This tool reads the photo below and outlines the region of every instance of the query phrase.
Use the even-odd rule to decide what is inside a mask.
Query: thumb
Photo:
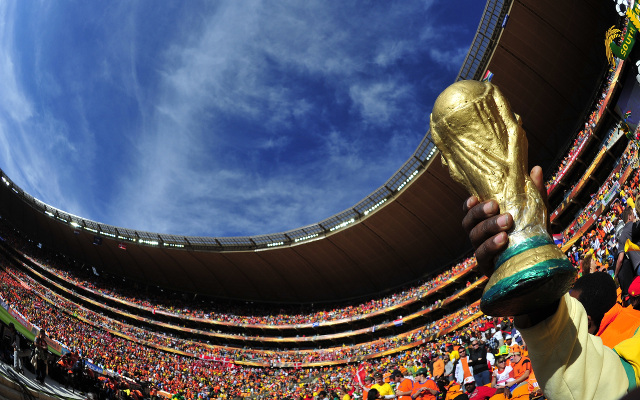
[[[549,219],[550,213],[548,201],[547,190],[544,181],[543,172],[541,166],[535,166],[531,169],[530,176],[542,199],[546,209],[547,209],[546,216],[546,228],[550,235],[552,235],[550,228],[550,223]]]

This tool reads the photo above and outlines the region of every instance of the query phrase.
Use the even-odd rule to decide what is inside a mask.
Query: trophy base
[[[561,297],[568,291],[575,281],[576,269],[557,246],[550,244],[546,238],[535,237],[529,239],[527,244],[510,249],[505,250],[505,254],[500,257],[497,264],[499,266],[489,280],[482,296],[480,306],[483,313],[492,316],[502,317],[520,315],[534,311],[543,306],[549,305]]]

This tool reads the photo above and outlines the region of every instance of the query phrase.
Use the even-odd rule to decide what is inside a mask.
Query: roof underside
[[[470,245],[461,227],[462,203],[467,196],[466,191],[452,180],[437,156],[403,191],[371,214],[348,227],[315,240],[289,246],[247,251],[203,251],[163,248],[127,243],[126,250],[119,249],[117,241],[104,236],[101,245],[93,245],[93,233],[84,231],[74,232],[73,228],[34,209],[7,186],[0,185],[0,214],[38,241],[88,264],[129,279],[174,289],[205,294],[216,297],[269,302],[306,303],[336,301],[376,295],[435,272],[468,252]],[[493,79],[509,99],[515,112],[521,115],[529,138],[530,165],[540,164],[547,170],[573,135],[593,99],[606,68],[603,40],[605,31],[617,18],[611,2],[528,0],[514,1],[508,22],[488,67],[495,75]]]

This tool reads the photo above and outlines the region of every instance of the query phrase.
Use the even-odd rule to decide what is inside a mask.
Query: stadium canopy
[[[3,172],[0,193],[0,214],[36,241],[87,264],[124,278],[171,289],[239,300],[284,303],[314,303],[347,300],[384,293],[432,274],[469,254],[471,247],[461,227],[462,204],[467,195],[464,189],[452,181],[427,133],[416,151],[391,179],[373,193],[351,208],[315,224],[286,232],[248,237],[188,237],[137,231],[103,224],[66,213],[39,201],[18,187]],[[618,20],[613,2],[532,0],[510,1],[489,0],[471,47],[457,79],[481,79],[489,69],[493,74],[493,80],[507,96],[515,112],[521,115],[528,135],[530,166],[538,164],[549,171],[584,122],[608,68],[603,42],[605,31]]]

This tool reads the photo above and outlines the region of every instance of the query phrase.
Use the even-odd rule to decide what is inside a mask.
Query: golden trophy
[[[501,213],[509,212],[513,217],[515,227],[508,234],[509,245],[495,260],[494,272],[487,283],[481,299],[481,311],[492,316],[511,316],[524,314],[551,303],[566,293],[575,280],[576,270],[562,252],[554,243],[546,229],[546,207],[528,172],[528,143],[520,118],[513,113],[507,100],[494,84],[468,80],[454,83],[437,97],[431,116],[430,127],[432,136],[453,179],[464,185],[470,193],[482,201],[494,199],[499,203]]]

